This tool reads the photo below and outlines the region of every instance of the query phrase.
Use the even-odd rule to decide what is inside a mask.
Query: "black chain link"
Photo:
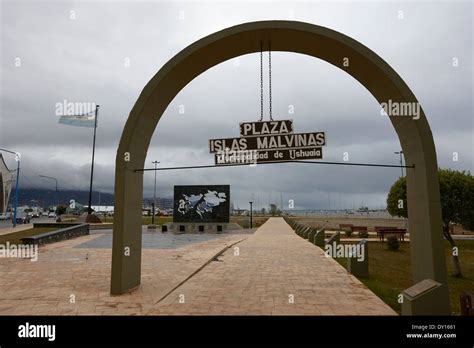
[[[271,75],[272,71],[271,62],[271,41],[269,41],[269,112],[270,120],[273,121],[272,114],[272,94]]]
[[[260,123],[263,119],[263,107],[264,109],[263,103],[264,105],[263,98],[263,43],[264,42],[260,41],[260,75],[261,83],[260,87],[261,101],[261,110]]]

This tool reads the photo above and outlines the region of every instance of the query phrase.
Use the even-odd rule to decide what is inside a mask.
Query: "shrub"
[[[369,234],[368,235],[368,231],[359,231],[358,234],[359,237],[362,238],[368,238]]]
[[[397,236],[392,234],[387,236],[387,246],[389,250],[398,250],[400,246],[400,244]]]

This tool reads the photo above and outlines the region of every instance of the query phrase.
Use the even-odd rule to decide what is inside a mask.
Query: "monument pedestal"
[[[171,232],[175,234],[183,234],[187,233],[191,234],[206,233],[221,233],[229,229],[236,229],[231,227],[230,223],[172,223],[168,223],[161,226],[161,232]]]

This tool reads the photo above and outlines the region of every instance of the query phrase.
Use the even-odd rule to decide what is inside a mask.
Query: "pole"
[[[400,159],[401,173],[402,177],[404,176],[403,171],[403,151],[400,151]]]
[[[50,179],[55,181],[56,199],[56,208],[55,212],[57,216],[58,214],[59,196],[58,185],[58,180],[56,178],[48,176],[42,175],[37,175],[40,177]]]
[[[96,132],[98,115],[99,105],[96,105],[95,113],[94,128],[93,140],[92,161],[91,168],[90,185],[89,194],[88,213],[89,216],[92,212],[92,206],[91,208],[92,200],[92,194],[93,182],[94,162],[95,152]]]
[[[268,164],[268,165],[285,163],[304,164],[314,164],[333,165],[356,166],[375,167],[398,168],[401,166],[399,165],[390,165],[382,164],[362,163],[338,162],[319,161],[298,160],[287,160],[283,161],[278,161],[262,162],[258,165],[263,165]],[[136,172],[141,172],[157,170],[157,171],[168,170],[196,169],[207,168],[221,168],[237,166],[241,166],[248,165],[248,163],[233,163],[235,164],[215,165],[216,164],[210,165],[189,166],[173,167],[168,167],[153,169],[155,168],[141,168],[133,170]],[[415,168],[415,165],[404,165],[403,168]]]
[[[14,214],[13,219],[13,227],[16,227],[17,220],[16,222],[18,204],[19,190],[19,184],[20,164],[20,158],[19,154],[17,154],[15,159],[17,160],[17,172],[16,179],[15,198]]]
[[[252,201],[248,202],[250,203],[250,229],[254,228],[253,227],[253,220],[252,222],[253,214],[253,210],[252,206],[253,202]]]
[[[155,160],[155,161],[151,162],[154,164],[155,171],[154,176],[154,192],[152,208],[152,225],[154,225],[155,217],[156,198],[156,172],[157,166],[159,162]]]
[[[56,216],[58,219],[59,215],[59,208],[58,210],[59,203],[59,199],[58,184],[57,179],[53,179],[55,180],[56,197],[57,202],[56,207]]]
[[[393,153],[398,154],[399,154],[400,158],[400,162],[401,174],[402,178],[404,176],[403,171],[403,151],[401,150]]]

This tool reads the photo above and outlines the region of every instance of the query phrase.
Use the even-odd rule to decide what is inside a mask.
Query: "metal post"
[[[253,220],[252,222],[253,214],[253,210],[252,206],[253,202],[252,201],[248,202],[250,203],[250,229],[254,228],[253,227]]]
[[[19,153],[17,153],[15,158],[17,161],[17,172],[16,179],[15,198],[14,214],[13,219],[13,227],[16,227],[17,220],[16,222],[18,204],[19,190],[19,184],[20,164],[20,157]]]
[[[92,194],[93,182],[94,162],[95,152],[96,132],[98,115],[99,105],[96,105],[95,115],[94,126],[93,143],[92,158],[91,171],[90,182],[88,210],[88,214],[89,216],[92,212],[92,206],[91,208],[92,200]]]
[[[152,225],[154,225],[155,217],[156,198],[156,171],[158,163],[160,163],[160,162],[155,160],[155,161],[151,162],[154,164],[155,171],[154,172],[154,192],[152,208]]]
[[[58,184],[58,180],[56,178],[48,176],[42,175],[37,175],[40,177],[50,179],[55,181],[56,199],[56,211],[55,209],[56,216],[58,216],[58,212],[59,198]]]
[[[400,161],[401,171],[402,177],[404,176],[403,169],[403,151],[400,151]]]
[[[59,208],[58,210],[59,202],[59,194],[58,190],[57,179],[54,179],[55,181],[56,198],[57,203],[56,206],[56,216],[58,219],[59,215]]]
[[[402,178],[404,176],[403,169],[403,152],[402,150],[400,151],[394,152],[394,154],[399,154],[400,158],[400,162],[401,174]]]

